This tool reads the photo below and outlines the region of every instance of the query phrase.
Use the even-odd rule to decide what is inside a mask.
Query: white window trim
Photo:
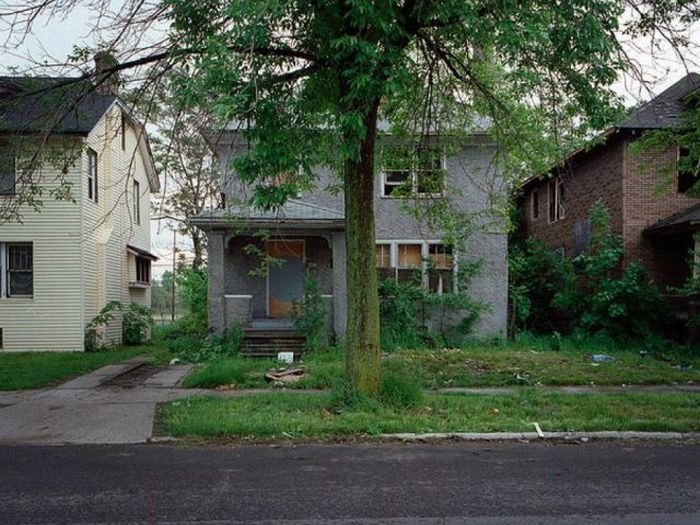
[[[550,180],[547,186],[547,216],[550,223],[557,222],[566,218],[565,208],[560,201],[561,190],[559,189],[564,185],[564,181],[559,177]],[[550,193],[552,189],[552,182],[554,187],[554,217],[553,220],[550,212],[551,198]]]
[[[9,254],[8,245],[13,244],[30,244],[32,247],[32,259],[34,254],[34,241],[19,241],[4,241],[0,242],[0,300],[10,300],[14,301],[21,300],[32,300],[35,294],[27,295],[9,295]],[[34,278],[35,272],[32,268],[32,288],[34,291]]]
[[[398,268],[398,246],[404,244],[421,245],[421,266],[415,270],[421,270],[423,288],[427,290],[429,286],[428,264],[427,260],[429,257],[429,245],[434,244],[446,245],[443,240],[435,239],[424,240],[408,239],[393,240],[375,239],[375,245],[383,244],[384,245],[390,245],[390,259],[391,269],[394,270],[394,278],[398,278],[398,269],[411,269],[404,267]],[[453,276],[453,293],[458,292],[458,266],[459,256],[458,252],[453,251],[453,264],[452,268]]]
[[[443,198],[446,194],[446,189],[443,183],[443,187],[440,192],[430,193],[426,193],[418,192],[418,173],[428,171],[416,168],[416,161],[412,158],[410,167],[408,169],[411,189],[411,193],[407,196],[401,195],[402,196],[387,194],[384,192],[387,185],[399,187],[405,183],[393,183],[387,181],[387,172],[403,171],[405,170],[386,168],[382,165],[380,168],[380,197],[387,199],[422,198]],[[440,168],[446,175],[446,157],[444,148],[440,147]]]

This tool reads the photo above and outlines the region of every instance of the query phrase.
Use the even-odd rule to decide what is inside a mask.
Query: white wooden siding
[[[98,204],[87,198],[87,156],[85,152],[70,170],[66,178],[73,186],[72,196],[76,202],[56,201],[47,196],[57,172],[48,166],[43,167],[44,203],[40,213],[27,209],[23,210],[23,223],[0,225],[0,241],[32,242],[34,263],[34,295],[32,299],[0,298],[0,327],[3,331],[3,351],[60,350],[83,351],[84,327],[107,302],[114,300],[127,304],[132,301],[150,307],[150,289],[130,290],[128,285],[127,244],[150,252],[150,195],[144,160],[139,152],[135,130],[130,127],[126,136],[126,150],[121,149],[120,110],[116,105],[97,125],[85,139],[75,139],[80,147],[89,146],[98,153]],[[142,189],[140,225],[132,222],[131,193],[134,176]],[[118,315],[104,333],[106,343],[119,343],[121,339],[121,323]]]

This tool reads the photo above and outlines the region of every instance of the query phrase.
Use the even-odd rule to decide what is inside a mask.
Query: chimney
[[[109,71],[119,64],[115,57],[109,51],[101,51],[96,53],[94,57],[95,67],[95,76],[96,92],[101,95],[111,96],[116,96],[118,93],[119,77],[117,72],[111,72]]]

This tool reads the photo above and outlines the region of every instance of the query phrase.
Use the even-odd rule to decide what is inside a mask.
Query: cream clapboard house
[[[149,213],[151,192],[158,191],[158,182],[144,127],[131,116],[128,108],[117,96],[115,83],[106,81],[95,90],[71,79],[0,77],[0,351],[83,351],[86,324],[111,300],[150,306],[151,261]],[[39,184],[42,204],[37,211],[30,205],[17,203],[21,195],[26,195],[29,177]],[[121,323],[118,315],[100,334],[106,344],[118,343],[121,339]],[[36,169],[27,169],[37,151],[41,154]],[[21,222],[7,216],[17,209]]]

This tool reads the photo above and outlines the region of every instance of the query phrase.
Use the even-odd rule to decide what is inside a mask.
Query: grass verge
[[[613,362],[594,363],[591,358],[596,351],[588,349],[551,350],[511,344],[500,346],[477,346],[460,349],[398,351],[386,355],[382,366],[384,373],[421,378],[423,388],[558,385],[634,385],[700,382],[700,358],[687,358],[682,361],[641,355],[637,349],[614,349],[607,352],[615,358]],[[187,380],[186,386],[208,388],[220,385],[233,385],[238,388],[263,388],[267,386],[263,376],[266,370],[279,365],[274,361],[238,357],[207,363],[199,367]],[[324,352],[317,352],[306,355],[301,363],[306,367],[306,374],[301,381],[287,386],[291,388],[329,388],[343,378],[344,354],[339,348]]]
[[[700,430],[700,396],[689,394],[659,394],[637,393],[580,395],[538,392],[525,387],[512,396],[482,396],[462,394],[429,394],[413,409],[367,402],[348,407],[338,403],[332,394],[305,395],[279,392],[254,395],[231,399],[200,397],[170,403],[161,407],[162,428],[169,434],[180,437],[193,436],[265,439],[287,438],[302,439],[329,439],[402,432],[458,432],[533,431],[532,422],[538,422],[544,431],[594,431],[605,430],[674,431],[683,432]]]
[[[79,352],[30,352],[4,353],[0,354],[0,390],[15,390],[34,389],[57,384],[79,375],[85,374],[103,366],[129,359],[136,356],[143,355],[155,356],[157,361],[161,361],[160,357],[164,350],[159,345],[143,345],[145,346],[124,347],[116,349],[91,353]]]

